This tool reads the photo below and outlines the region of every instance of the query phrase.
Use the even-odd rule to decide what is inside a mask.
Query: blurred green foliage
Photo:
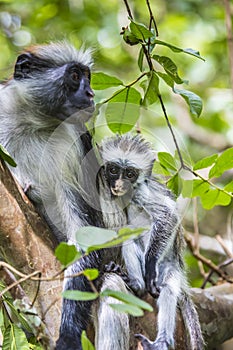
[[[40,0],[34,1],[26,0],[0,1],[0,79],[5,80],[11,73],[16,55],[22,48],[31,44],[66,39],[72,42],[75,46],[80,47],[83,43],[94,48],[95,70],[115,75],[126,83],[132,81],[138,72],[137,59],[139,47],[128,47],[121,38],[120,31],[129,24],[128,16],[123,1],[113,0],[105,2],[98,0]],[[204,110],[201,118],[192,120],[207,130],[224,133],[227,140],[232,144],[233,133],[232,122],[232,95],[230,89],[230,84],[224,7],[221,1],[181,0],[167,1],[157,0],[150,3],[159,29],[159,39],[180,47],[197,49],[205,59],[205,62],[173,53],[169,53],[169,57],[179,66],[179,74],[183,79],[188,80],[192,91],[198,94],[204,100]],[[148,12],[145,2],[140,0],[132,0],[130,4],[136,20],[148,25]],[[188,145],[194,151],[192,156],[196,162],[200,157],[209,155],[212,150],[204,148],[191,140]],[[170,97],[166,99],[167,88],[165,88],[165,101],[170,117],[175,119],[176,115],[179,111],[174,107],[174,102]],[[145,126],[154,126],[155,128],[164,124],[163,117],[158,110],[158,117],[155,121],[148,117]],[[165,47],[160,47],[158,53],[165,56],[169,50]],[[100,94],[96,94],[97,101]]]

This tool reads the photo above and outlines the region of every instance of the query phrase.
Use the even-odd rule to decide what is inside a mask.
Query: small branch
[[[158,38],[159,34],[156,22],[152,12],[149,0],[146,0],[146,3],[149,11],[150,17],[150,22],[149,29],[151,29],[151,26],[152,22],[155,28],[156,35]]]
[[[32,279],[32,277],[38,274],[40,274],[40,272],[38,271],[36,271],[32,273],[26,276],[26,275],[20,279],[18,280],[17,280],[10,285],[8,286],[0,292],[0,298],[7,292],[18,285],[19,285],[23,282],[29,279]]]
[[[125,4],[128,14],[131,19],[133,19],[133,17],[132,13],[130,9],[130,7],[127,0],[123,0]]]
[[[101,102],[100,104],[104,104],[109,102],[110,101],[116,96],[120,94],[123,90],[127,89],[132,86],[136,84],[139,81],[146,75],[149,73],[147,72],[142,73],[137,79],[136,79],[130,83],[126,85],[124,85],[124,89],[122,90],[117,91],[111,96],[107,99]]]
[[[216,235],[216,237],[215,237],[218,242],[221,246],[226,254],[229,258],[233,258],[233,255],[228,248],[220,235]]]
[[[222,188],[219,187],[209,180],[205,178],[195,171],[191,169],[191,168],[186,165],[184,165],[184,169],[187,170],[197,177],[198,177],[205,182],[206,182],[211,186],[216,189],[228,195],[233,198],[233,193],[228,192]]]
[[[193,221],[194,231],[195,247],[194,247],[197,252],[200,252],[199,235],[198,217],[198,213],[197,198],[193,198]],[[198,260],[198,264],[199,270],[201,274],[205,279],[206,277],[206,275],[203,264],[200,260]]]
[[[185,235],[185,239],[187,243],[187,244],[191,251],[194,257],[195,257],[208,267],[219,275],[224,280],[230,283],[233,283],[233,278],[229,277],[221,270],[221,266],[219,267],[212,262],[211,260],[206,258],[197,251],[196,250],[194,246],[192,241],[192,237],[186,233]]]
[[[158,95],[159,100],[166,120],[167,124],[172,136],[176,149],[177,150],[181,165],[182,168],[185,169],[186,169],[186,167],[183,160],[180,149],[173,130],[167,114],[165,106],[161,95]]]

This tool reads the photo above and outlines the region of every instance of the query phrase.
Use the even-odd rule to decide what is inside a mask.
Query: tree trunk
[[[53,253],[56,244],[52,237],[49,229],[42,219],[38,215],[33,206],[23,192],[17,185],[5,164],[1,161],[0,166],[0,258],[25,274],[30,274],[35,271],[40,271],[43,277],[54,276],[61,268]],[[50,340],[56,339],[58,335],[61,305],[61,289],[62,284],[60,280],[55,281],[41,282],[40,284],[35,306],[39,315],[45,323]],[[23,282],[23,289],[28,298],[32,301],[36,295],[38,286],[38,282],[32,281]],[[9,272],[2,268],[0,277],[6,282],[11,280]],[[49,346],[52,347],[52,341]],[[22,298],[24,293],[21,293]]]

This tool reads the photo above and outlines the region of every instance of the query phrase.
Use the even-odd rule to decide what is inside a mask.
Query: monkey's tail
[[[182,295],[179,305],[181,310],[182,317],[185,324],[185,328],[188,332],[188,342],[190,345],[189,349],[192,350],[204,350],[205,343],[202,334],[198,315],[194,305],[188,293],[184,292]]]

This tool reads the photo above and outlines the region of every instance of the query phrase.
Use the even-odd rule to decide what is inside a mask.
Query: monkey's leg
[[[82,350],[81,343],[81,335],[83,330],[86,330],[88,324],[90,320],[92,302],[82,301],[76,301],[67,299],[63,299],[62,313],[60,331],[59,338],[56,345],[56,350]],[[80,260],[69,267],[66,272],[66,276],[70,276],[75,274],[87,268],[99,268],[100,264],[101,257],[94,252],[86,257]],[[82,275],[77,277],[69,278],[65,281],[64,290],[78,290],[86,292],[93,292],[89,283],[85,276]]]
[[[96,337],[95,342],[96,350],[129,350],[129,318],[126,313],[122,313],[118,311],[113,309],[109,304],[117,304],[121,302],[111,297],[105,297],[101,298],[95,307],[95,329]],[[121,277],[114,273],[107,273],[105,277],[101,290],[110,289],[116,291],[120,291],[126,293],[128,293],[126,286],[124,282]]]
[[[157,288],[160,292],[157,302],[158,306],[158,331],[156,339],[154,342],[149,341],[146,337],[139,335],[135,336],[141,341],[142,346],[144,350],[167,350],[174,349],[174,336],[176,313],[177,303],[181,292],[181,288],[183,277],[180,272],[178,266],[176,269],[176,261],[170,262],[162,263],[158,266],[158,270],[156,282]]]

